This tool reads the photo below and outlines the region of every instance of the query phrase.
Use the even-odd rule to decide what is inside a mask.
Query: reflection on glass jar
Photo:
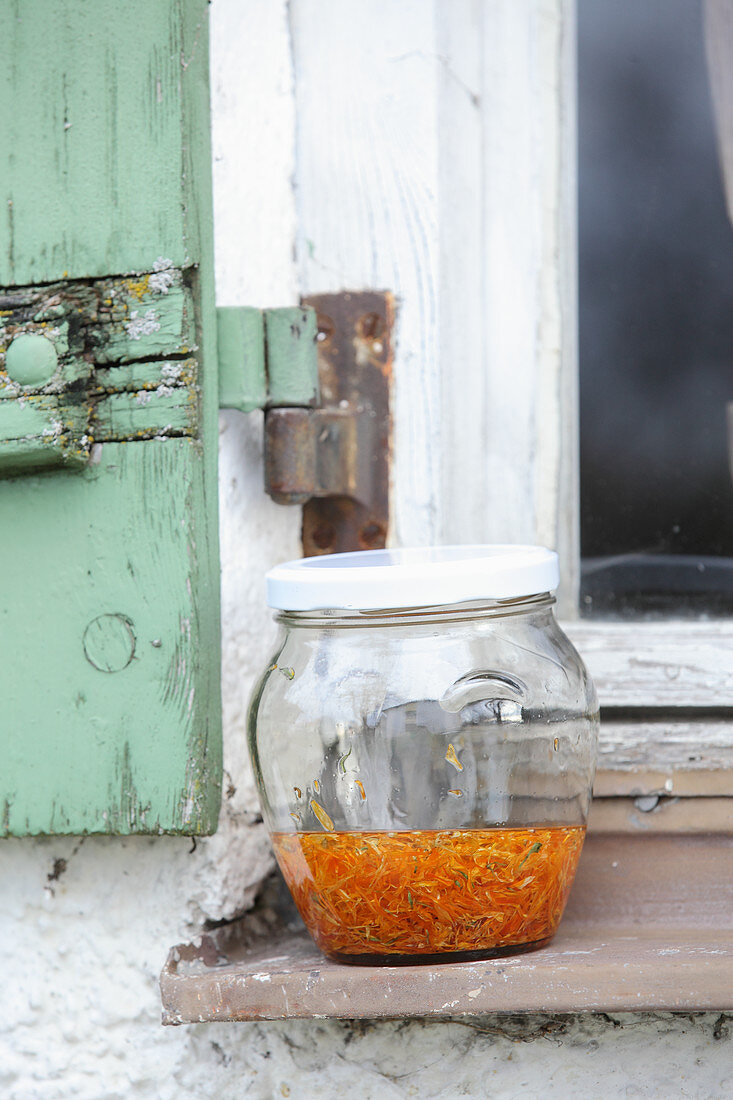
[[[489,956],[542,946],[557,929],[582,847],[594,770],[598,703],[582,662],[554,618],[551,591],[557,584],[557,556],[535,547],[459,547],[416,551],[378,551],[305,560],[275,569],[269,576],[269,602],[280,610],[282,638],[257,687],[250,710],[249,742],[265,818],[278,861],[303,919],[317,944],[330,956],[352,963],[446,961]]]

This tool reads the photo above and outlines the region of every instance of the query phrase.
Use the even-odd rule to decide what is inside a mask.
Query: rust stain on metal
[[[303,503],[303,551],[305,556],[385,547],[389,521],[389,476],[392,432],[390,401],[393,361],[394,297],[387,292],[367,291],[309,296],[301,303],[315,308],[318,316],[318,350],[321,405],[318,409],[272,409],[266,416],[266,485],[273,498],[284,503]]]

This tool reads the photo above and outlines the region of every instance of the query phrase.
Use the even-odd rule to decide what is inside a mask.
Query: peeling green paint
[[[307,307],[269,309],[265,313],[267,348],[268,404],[272,406],[308,406],[317,404],[319,399],[318,365],[316,346],[318,332],[316,312]]]
[[[31,0],[16,7],[0,38],[1,136],[11,155],[3,181],[7,218],[0,227],[0,483],[0,527],[3,531],[3,579],[0,588],[0,759],[1,834],[15,835],[53,833],[212,832],[217,825],[221,778],[217,492],[217,384],[209,125],[207,5],[204,0],[96,0]],[[19,387],[5,371],[5,354],[16,335],[38,333],[52,341],[60,364],[49,381]],[[123,637],[98,623],[128,622],[135,643],[126,662]]]
[[[255,307],[218,307],[217,312],[219,391],[219,403],[221,408],[232,408],[247,412],[264,407],[267,395],[265,364],[265,336],[263,312]]]
[[[309,307],[285,307],[261,311],[252,307],[219,307],[217,311],[219,360],[219,402],[221,408],[234,408],[247,413],[258,408],[288,406],[312,406],[319,402],[318,356],[316,343],[318,332],[316,311]]]
[[[186,107],[191,93],[208,103],[207,74],[207,11],[201,0],[93,0],[23,0],[5,14],[0,45],[0,144],[12,154],[10,170],[3,173],[3,244],[0,250],[0,284],[42,283],[54,280],[147,270],[159,255],[180,268],[199,256],[198,214],[181,191],[182,169],[199,155],[188,151],[193,144],[206,142],[208,132]]]
[[[0,522],[7,531],[11,515],[14,534],[12,552],[4,553],[0,613],[0,632],[14,622],[13,645],[4,644],[0,672],[3,699],[1,791],[5,808],[2,833],[209,831],[217,820],[220,749],[217,730],[219,685],[217,664],[205,660],[215,642],[209,610],[216,597],[216,579],[199,568],[209,555],[197,442],[189,438],[133,444],[104,444],[101,462],[77,475],[32,475],[3,482],[0,498]],[[123,616],[135,635],[134,657],[115,672],[93,666],[85,649],[85,634],[100,615]]]

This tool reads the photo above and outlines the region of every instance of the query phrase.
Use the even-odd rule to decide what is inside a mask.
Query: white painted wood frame
[[[400,301],[395,372],[395,458],[392,491],[392,540],[403,545],[476,541],[542,543],[559,548],[565,564],[564,601],[572,608],[577,576],[577,433],[574,48],[573,4],[568,0],[434,0],[292,0],[290,7],[295,79],[298,145],[296,158],[297,254],[302,290],[309,293],[368,287],[393,289]]]
[[[604,708],[632,708],[632,715],[604,724],[598,789],[609,795],[654,789],[673,775],[675,793],[705,793],[706,774],[732,773],[733,622],[624,623],[577,619],[579,527],[576,314],[576,97],[574,0],[294,0],[256,0],[241,9],[227,1],[231,10],[218,47],[230,77],[214,90],[218,103],[214,127],[219,298],[220,304],[286,305],[301,295],[349,289],[389,289],[399,298],[395,371],[395,428],[390,541],[398,545],[482,541],[539,542],[559,549],[563,568],[560,608],[566,627],[591,669]],[[238,473],[247,454],[259,462],[260,425],[254,413],[243,442],[233,420],[222,440],[223,547],[255,542],[247,561],[266,565],[297,552],[298,514],[265,501],[256,478],[245,485]],[[224,606],[239,604],[252,572],[230,569],[224,588]],[[710,783],[709,793],[728,793],[729,778]],[[240,674],[225,661],[227,682]]]
[[[631,623],[576,620],[579,564],[578,509],[576,290],[576,123],[575,10],[573,0],[470,0],[390,3],[377,0],[292,0],[290,7],[296,97],[297,155],[296,159],[297,257],[301,287],[307,293],[366,287],[392,288],[400,300],[395,376],[396,400],[392,541],[402,544],[495,541],[543,543],[559,549],[564,573],[559,607],[572,637],[587,660],[605,707],[721,708],[733,706],[733,623]],[[650,767],[664,757],[664,725],[645,723]],[[615,728],[614,743],[623,759],[625,738],[639,751],[633,723]],[[605,766],[613,768],[613,752],[605,753]]]

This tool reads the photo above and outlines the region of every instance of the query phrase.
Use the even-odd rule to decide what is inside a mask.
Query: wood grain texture
[[[156,438],[171,438],[181,436],[196,436],[198,425],[198,396],[195,388],[162,384],[157,389],[112,394],[103,397],[94,405],[91,426],[94,440],[99,442],[116,441],[137,441]]]
[[[209,603],[217,594],[206,573],[196,568],[196,558],[209,555],[197,442],[185,439],[132,444],[104,444],[99,461],[78,474],[33,477],[6,480],[0,495],[0,525],[14,531],[13,546],[3,554],[2,624],[13,624],[12,644],[6,634],[6,656],[0,667],[0,694],[4,701],[0,833],[13,835],[42,833],[210,831],[218,811],[217,666],[200,658],[211,641]],[[135,649],[128,665],[111,672],[92,663],[87,632],[100,616],[117,616],[130,623]]]
[[[86,0],[8,0],[0,53],[0,97],[4,105],[0,125],[0,142],[9,155],[3,182],[3,212],[0,241],[0,284],[39,283],[65,276],[84,277],[145,270],[159,254],[182,268],[198,258],[197,200],[188,202],[196,182],[182,178],[188,140],[181,142],[186,85],[205,75],[207,43],[205,6],[197,2],[131,0],[123,5],[101,0],[92,13]],[[205,139],[206,130],[190,130],[192,143]]]
[[[199,434],[200,407],[197,360],[190,355],[195,343],[194,299],[190,283],[179,269],[159,265],[159,269],[134,277],[62,282],[14,289],[0,298],[3,308],[0,323],[0,475],[8,476],[20,470],[79,465],[88,460],[95,442]],[[28,338],[48,340],[55,354],[57,367],[50,378],[22,386],[7,372],[14,347]]]
[[[661,797],[675,797],[710,798],[719,796],[729,798],[733,797],[733,752],[729,751],[724,761],[715,767],[675,767],[663,761],[658,768],[643,766],[627,769],[612,766],[608,768],[602,767],[596,772],[594,783],[594,797],[641,797],[653,795]]]
[[[553,943],[534,953],[476,963],[398,967],[351,967],[333,963],[318,952],[305,932],[260,938],[247,931],[247,920],[213,937],[174,948],[161,977],[165,1023],[304,1017],[349,1018],[468,1016],[487,1013],[733,1009],[733,837],[723,836],[677,838],[610,836],[588,838],[565,915]]]
[[[723,621],[620,622],[579,620],[563,623],[563,627],[581,654],[595,682],[602,709],[596,794],[617,796],[655,793],[678,796],[733,795],[733,624]],[[625,811],[614,810],[608,827],[619,827]],[[684,826],[682,817],[672,816],[668,819]]]
[[[59,381],[70,382],[89,375],[91,367],[150,358],[163,358],[188,353],[195,343],[195,308],[191,275],[165,261],[155,261],[151,269],[128,276],[107,277],[102,279],[66,279],[42,285],[16,286],[0,294],[0,399],[18,397],[18,386],[7,375],[8,350],[18,335],[41,334],[52,342],[56,350],[60,369],[49,385],[57,390]],[[42,390],[43,386],[25,387],[23,392]]]
[[[443,366],[443,480],[440,500],[442,538],[448,542],[455,531],[462,541],[543,544],[559,550],[562,564],[561,609],[575,606],[578,556],[577,448],[576,251],[575,78],[573,5],[562,0],[523,4],[505,0],[489,4],[462,4],[460,14],[440,4],[437,49],[440,72],[440,347]]]
[[[297,131],[296,194],[298,224],[297,253],[301,290],[304,295],[367,289],[392,291],[399,302],[394,401],[395,426],[390,539],[397,544],[427,544],[440,542],[438,499],[441,476],[443,417],[439,339],[439,215],[438,170],[440,152],[436,116],[440,64],[436,59],[435,9],[432,3],[338,0],[293,0],[289,7],[295,82]]]
[[[204,0],[166,0],[153,4],[33,0],[11,4],[2,43],[3,135],[10,154],[4,181],[7,216],[0,241],[2,352],[19,333],[39,333],[55,342],[61,368],[46,386],[19,387],[0,368],[1,408],[33,409],[49,399],[86,420],[69,445],[83,468],[46,471],[0,481],[0,528],[5,532],[0,620],[3,641],[0,800],[3,834],[115,832],[211,832],[217,825],[221,778],[217,508],[217,390],[209,114],[207,5]],[[62,416],[51,422],[52,444],[73,436]]]
[[[720,708],[733,706],[733,623],[725,620],[710,621],[622,622],[580,620],[563,623],[563,628],[582,656],[594,680],[602,707],[697,707]]]
[[[707,794],[703,797],[686,797],[664,796],[657,801],[651,797],[630,798],[622,797],[594,798],[591,804],[588,828],[593,833],[669,834],[680,839],[686,835],[705,836],[711,834],[724,834],[733,837],[733,796],[715,797]],[[721,874],[729,878],[733,868],[733,864],[727,863],[721,866]]]
[[[395,367],[395,433],[391,540],[400,545],[484,541],[544,542],[559,548],[568,572],[567,593],[572,597],[577,556],[574,239],[574,117],[572,4],[557,0],[528,4],[466,0],[453,4],[294,0],[290,7],[295,70],[298,135],[296,190],[299,217],[298,254],[302,288],[306,294],[362,288],[391,289],[399,299]]]
[[[89,420],[89,409],[75,405],[68,405],[56,395],[32,397],[22,401],[5,401],[0,403],[0,476],[25,470],[61,466],[79,466],[89,459],[90,440],[86,434]]]
[[[244,303],[261,308],[298,304],[298,286],[294,247],[296,233],[295,184],[295,107],[293,61],[288,23],[289,0],[218,0],[212,7],[212,54],[215,62],[212,75],[212,130],[216,244],[217,300],[220,306],[240,306]],[[285,513],[294,524],[295,514]]]
[[[681,720],[672,713],[655,720],[640,718],[622,721],[604,718],[601,722],[599,737],[599,760],[594,786],[594,795],[641,795],[653,793],[666,796],[733,795],[733,717],[711,716],[695,719],[694,712]]]
[[[307,934],[281,939],[243,959],[220,956],[207,935],[193,960],[177,949],[183,964],[173,955],[161,978],[165,1024],[306,1018],[367,1019],[421,1017],[479,1016],[486,1013],[549,1013],[730,1010],[733,1006],[730,990],[733,979],[733,933],[671,933],[665,928],[650,931],[634,926],[618,929],[609,925],[574,931],[562,925],[552,945],[535,954],[485,963],[446,965],[442,967],[336,968],[308,944]],[[198,961],[203,958],[218,960],[215,964]]]

